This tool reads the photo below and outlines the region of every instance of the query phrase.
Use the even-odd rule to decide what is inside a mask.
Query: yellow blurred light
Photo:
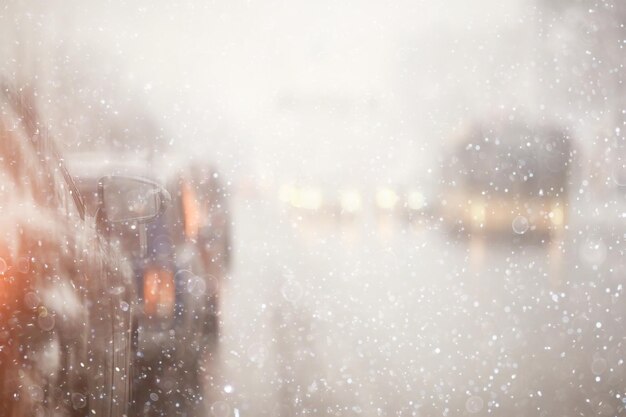
[[[562,226],[564,221],[564,211],[562,207],[560,206],[556,206],[550,211],[549,216],[550,220],[554,226]]]
[[[360,210],[362,207],[362,201],[361,196],[359,192],[355,190],[350,190],[352,191],[347,191],[343,192],[340,196],[340,204],[343,210],[350,213],[353,213]]]
[[[407,196],[407,203],[410,209],[414,210],[418,210],[422,209],[425,205],[425,200],[424,196],[421,192],[417,191],[410,191]]]
[[[399,199],[398,195],[394,190],[387,188],[382,188],[377,191],[376,196],[376,203],[380,208],[388,210],[393,208],[397,203]]]
[[[486,214],[486,210],[485,205],[481,202],[472,202],[471,205],[470,211],[472,221],[477,225],[481,225],[485,222]]]
[[[297,208],[301,208],[309,210],[317,210],[321,207],[323,199],[322,194],[320,190],[315,188],[303,188],[301,189],[297,189],[292,193],[290,197],[290,201],[291,205]]]
[[[289,203],[293,197],[293,196],[296,191],[294,186],[292,185],[284,185],[280,187],[279,192],[279,200],[284,203]]]
[[[182,202],[184,218],[184,226],[185,236],[191,239],[195,238],[204,222],[201,214],[200,205],[196,194],[192,186],[186,181],[182,185]]]
[[[149,268],[144,273],[144,312],[149,315],[154,315],[162,317],[168,317],[172,315],[174,311],[175,299],[175,287],[172,273],[168,270],[160,268]]]

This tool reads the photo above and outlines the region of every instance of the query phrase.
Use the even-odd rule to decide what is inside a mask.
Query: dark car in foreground
[[[87,215],[80,195],[61,157],[57,143],[38,121],[36,112],[25,98],[4,89],[0,94],[0,417],[82,415],[120,417],[128,415],[131,401],[131,319],[135,296],[130,267],[106,237],[108,227],[117,222],[148,221],[156,217],[161,209],[160,190],[154,184],[127,178],[104,178],[99,180],[100,203],[95,218]],[[132,195],[135,203],[120,197],[122,188],[125,196]]]
[[[172,198],[167,210],[154,222],[131,231],[118,231],[123,237],[121,245],[133,264],[134,279],[140,302],[137,317],[138,372],[136,388],[142,395],[137,404],[139,412],[148,411],[153,405],[147,394],[154,391],[167,392],[172,387],[163,387],[164,376],[170,372],[184,371],[187,379],[196,380],[204,355],[211,352],[217,341],[219,325],[219,300],[220,288],[230,262],[230,244],[229,221],[224,188],[217,172],[206,165],[165,161],[145,160],[134,155],[117,157],[113,162],[92,154],[78,154],[71,157],[70,164],[76,173],[78,186],[83,194],[88,196],[87,211],[93,210],[96,192],[96,179],[105,174],[136,175],[156,181],[165,186]]]

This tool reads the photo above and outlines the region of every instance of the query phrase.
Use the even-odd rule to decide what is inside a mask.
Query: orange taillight
[[[201,226],[201,219],[200,206],[195,192],[189,183],[185,182],[182,185],[182,200],[184,219],[184,226],[185,234],[188,238],[192,239],[196,237]]]
[[[144,312],[148,315],[154,315],[162,317],[171,316],[174,310],[175,296],[175,287],[172,273],[169,270],[161,268],[148,268],[144,274]]]
[[[30,273],[30,260],[25,257],[21,257],[15,258],[9,255],[6,255],[6,251],[0,249],[0,308],[11,310],[15,310],[17,306],[28,290],[30,284],[23,279]]]

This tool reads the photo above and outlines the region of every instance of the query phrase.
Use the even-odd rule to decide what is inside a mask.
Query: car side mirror
[[[99,213],[107,221],[111,223],[147,223],[158,217],[168,206],[170,199],[170,195],[163,187],[156,183],[143,178],[120,176],[108,176],[100,179],[98,185]]]

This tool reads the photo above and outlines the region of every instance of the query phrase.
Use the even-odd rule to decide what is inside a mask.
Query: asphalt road
[[[621,238],[591,230],[572,229],[561,241],[545,242],[514,238],[457,240],[435,221],[414,228],[369,214],[349,224],[298,218],[272,203],[235,203],[235,268],[223,287],[222,330],[219,348],[209,356],[204,369],[201,416],[432,416],[480,415],[525,416],[613,415],[624,413],[624,308],[622,283],[626,279]]]

